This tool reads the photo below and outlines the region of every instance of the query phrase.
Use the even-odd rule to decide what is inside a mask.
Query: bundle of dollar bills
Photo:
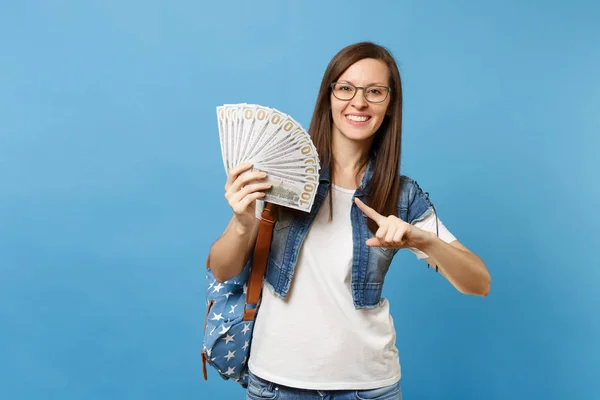
[[[268,174],[267,181],[273,185],[262,200],[307,212],[311,210],[318,187],[320,166],[317,151],[310,137],[304,128],[290,116],[275,109],[253,104],[228,104],[217,107],[218,126],[223,162],[227,174],[233,168],[242,163],[249,162],[253,164],[252,170],[264,171]],[[256,214],[264,203],[259,202]]]

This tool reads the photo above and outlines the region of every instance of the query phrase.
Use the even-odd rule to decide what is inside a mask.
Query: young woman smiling
[[[441,222],[429,197],[414,180],[399,173],[402,129],[402,92],[400,75],[395,60],[385,48],[366,42],[345,47],[333,58],[324,73],[309,131],[323,164],[318,191],[311,213],[298,213],[279,208],[279,218],[274,229],[260,308],[256,318],[248,364],[250,372],[247,399],[401,399],[400,381],[401,373],[394,326],[387,299],[381,297],[382,284],[393,257],[401,249],[408,249],[432,266],[461,293],[482,296],[489,294],[491,278],[482,260],[458,241]],[[210,262],[214,276],[222,282],[238,275],[247,264],[256,240],[258,225],[253,206],[268,187],[261,172],[244,173],[251,165],[240,165],[230,173],[226,185],[226,197],[234,213],[226,230],[210,249]]]

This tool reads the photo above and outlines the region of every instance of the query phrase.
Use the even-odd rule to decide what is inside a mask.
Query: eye
[[[334,87],[334,90],[339,91],[351,92],[355,90],[355,89],[352,84],[342,82],[340,83],[336,83]]]
[[[375,94],[375,95],[379,95],[383,93],[382,89],[377,87],[372,87],[368,89],[368,93]]]

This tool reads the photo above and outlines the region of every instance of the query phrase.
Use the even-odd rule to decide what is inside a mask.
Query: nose
[[[367,106],[367,102],[364,96],[364,88],[357,88],[357,91],[354,97],[351,101],[352,106],[356,108],[357,109],[362,109],[366,107]]]

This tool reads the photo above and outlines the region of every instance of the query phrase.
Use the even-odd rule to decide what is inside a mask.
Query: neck
[[[358,187],[365,171],[373,136],[361,141],[357,141],[349,139],[334,129],[332,139],[333,169],[334,173],[332,177],[333,183],[339,186],[352,189]]]

